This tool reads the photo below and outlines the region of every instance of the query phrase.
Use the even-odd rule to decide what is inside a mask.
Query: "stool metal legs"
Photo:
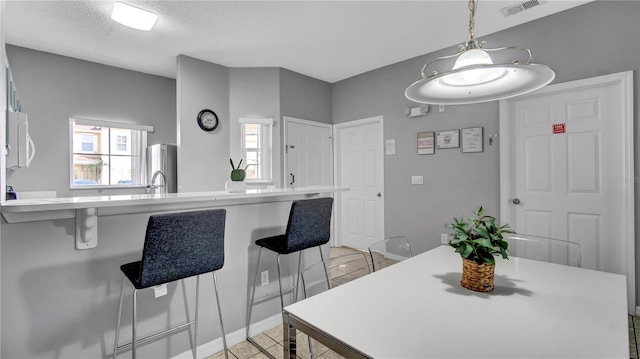
[[[213,278],[214,289],[216,298],[216,302],[218,310],[221,331],[221,335],[223,343],[223,348],[225,356],[225,359],[228,359],[228,349],[227,345],[226,338],[221,310],[218,291],[217,282],[215,272],[212,272]]]
[[[137,289],[134,289],[133,293],[133,297],[132,326],[132,359],[136,359],[136,347],[137,341],[136,337],[137,325]]]
[[[267,352],[266,349],[250,338],[250,328],[252,313],[252,309],[255,304],[260,303],[269,299],[273,298],[273,295],[269,295],[256,300],[255,295],[261,255],[263,247],[260,247],[255,271],[253,285],[249,302],[248,303],[246,325],[246,339],[260,350],[264,354],[270,358],[275,359],[274,356]],[[281,265],[280,258],[281,254],[277,253],[277,260],[278,282],[280,296],[281,308],[284,308],[284,295],[290,291],[283,291],[282,280]],[[302,249],[299,253],[297,271],[292,288],[293,292],[293,302],[297,302],[297,295],[300,279]],[[321,246],[317,246],[320,252],[321,261],[324,261],[324,257]]]
[[[119,302],[118,314],[117,319],[117,324],[115,336],[114,353],[114,359],[117,359],[118,349],[119,335],[121,320],[122,309],[123,299],[123,294],[126,277],[124,275],[123,277],[121,287]]]
[[[200,276],[196,276],[196,288],[195,309],[195,315],[194,320],[196,324],[194,326],[194,335],[192,347],[193,355],[193,359],[196,359],[197,344],[198,330],[198,324],[197,326],[198,319],[199,297],[199,290]]]
[[[116,331],[115,335],[114,352],[113,358],[117,359],[118,352],[130,347],[132,350],[132,358],[135,359],[136,357],[137,344],[141,344],[159,337],[163,335],[171,333],[194,324],[194,338],[191,344],[192,348],[193,358],[196,359],[197,353],[198,321],[199,295],[199,275],[196,279],[196,301],[195,316],[194,320],[188,322],[139,339],[137,339],[137,295],[138,289],[134,288],[133,295],[132,330],[132,342],[118,346],[124,293],[124,287],[127,276],[123,276],[120,295]],[[212,272],[214,289],[215,293],[217,308],[220,322],[221,334],[225,358],[228,359],[228,351],[219,297],[215,272]]]
[[[254,276],[254,280],[251,293],[250,300],[248,303],[247,309],[246,330],[246,338],[250,338],[249,333],[251,318],[253,305],[255,298],[255,292],[256,284],[259,268],[260,259],[261,257],[262,247],[260,247],[259,250],[257,262]]]

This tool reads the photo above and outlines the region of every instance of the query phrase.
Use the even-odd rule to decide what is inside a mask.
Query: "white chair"
[[[577,267],[581,267],[581,249],[578,243],[562,240],[545,237],[523,234],[507,234],[503,239],[508,242],[508,255],[512,256],[553,263]]]
[[[412,251],[409,242],[405,236],[396,236],[375,243],[368,248],[371,258],[373,270],[377,271],[398,262],[406,259],[412,257]]]
[[[349,273],[356,272],[363,272],[367,274],[371,273],[365,253],[352,253],[331,258],[314,264],[304,269],[301,273],[303,297],[307,298],[330,289],[336,286],[352,279]]]
[[[352,253],[331,258],[314,264],[301,271],[302,287],[304,299],[328,290],[345,282],[356,278],[349,273],[358,273],[358,278],[363,272],[365,276],[371,272],[365,253]],[[311,359],[315,358],[313,352],[311,338],[307,337]]]

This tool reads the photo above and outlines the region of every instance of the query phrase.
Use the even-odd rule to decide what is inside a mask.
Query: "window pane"
[[[86,155],[73,155],[73,184],[80,186],[103,184],[108,183],[108,164],[106,161],[106,156]]]
[[[246,172],[246,179],[260,179],[259,161],[259,157],[258,152],[254,151],[246,151],[246,161],[248,165]]]
[[[252,135],[246,135],[245,138],[245,147],[248,149],[258,149],[259,147],[259,141],[258,136]]]
[[[128,136],[122,135],[116,135],[116,152],[125,153],[127,152],[128,145],[127,147],[128,140]]]
[[[123,185],[132,184],[132,158],[128,156],[112,156],[111,159],[110,168],[112,184],[116,184]]]
[[[132,133],[136,130],[123,129],[119,128],[111,128],[111,140],[110,153],[116,155],[131,155],[131,146],[127,145],[131,142]]]
[[[245,134],[259,135],[260,127],[262,125],[256,124],[244,124],[245,128]]]

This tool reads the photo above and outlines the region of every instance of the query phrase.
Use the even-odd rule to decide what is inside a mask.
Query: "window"
[[[71,118],[70,123],[71,156],[70,181],[71,188],[75,188],[141,185],[146,182],[145,163],[145,155],[147,144],[147,132],[152,132],[154,127],[141,125],[114,122]]]
[[[271,182],[272,178],[271,166],[272,160],[272,134],[273,120],[270,118],[256,119],[258,118],[240,118],[241,132],[242,157],[247,165],[246,170],[246,180],[250,181]]]
[[[81,151],[83,152],[87,152],[91,153],[94,152],[94,148],[96,144],[96,138],[97,137],[92,134],[87,134],[83,133],[81,136],[82,142],[81,147]]]
[[[120,152],[125,151],[127,151],[127,141],[128,137],[124,135],[117,135],[116,138],[116,150]]]

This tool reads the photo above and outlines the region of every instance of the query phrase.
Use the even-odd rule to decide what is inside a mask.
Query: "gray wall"
[[[331,115],[331,86],[329,83],[316,79],[285,69],[280,69],[280,88],[281,100],[280,105],[283,116],[299,118],[314,121],[326,123],[332,123]]]
[[[240,126],[238,121],[240,117],[259,118],[273,118],[274,122],[272,137],[272,149],[273,153],[272,174],[273,182],[277,187],[281,187],[281,168],[279,159],[281,152],[281,140],[280,91],[279,68],[231,68],[230,73],[230,87],[229,85],[231,114],[230,121],[230,153],[236,165],[241,157]],[[224,170],[230,170],[228,159]]]
[[[283,137],[282,116],[292,116],[327,123],[331,123],[331,108],[330,85],[325,82],[287,70],[278,68],[228,68],[180,55],[178,59],[178,109],[180,121],[178,137],[182,139],[179,148],[180,165],[179,176],[180,191],[215,190],[224,189],[224,181],[228,180],[230,167],[228,161],[231,156],[237,164],[240,158],[240,127],[237,120],[241,117],[273,118],[273,182],[278,188],[282,186],[282,159]],[[221,121],[220,127],[212,133],[204,133],[195,124],[195,114],[208,103],[217,107],[216,111]],[[224,115],[225,108],[224,100],[228,100],[228,115]],[[196,157],[195,153],[206,153],[207,157]],[[207,162],[199,163],[204,158]],[[209,179],[202,183],[202,178]]]
[[[332,88],[333,122],[338,123],[382,114],[384,118],[384,138],[396,138],[397,156],[385,156],[385,228],[387,236],[406,234],[419,253],[437,245],[444,226],[452,217],[466,215],[477,205],[484,205],[492,215],[499,216],[499,141],[492,146],[488,146],[487,135],[498,133],[498,102],[475,105],[447,106],[442,114],[434,107],[426,117],[411,119],[404,116],[403,111],[406,106],[416,106],[404,97],[404,88],[418,79],[422,65],[435,57],[457,52],[456,46],[379,69],[333,84]],[[639,138],[638,111],[638,87],[640,63],[640,3],[628,1],[597,1],[482,38],[488,48],[510,45],[522,45],[530,48],[534,55],[534,61],[551,66],[557,73],[556,83],[630,70],[634,70],[636,142]],[[482,125],[485,131],[485,149],[483,153],[463,154],[460,149],[437,150],[435,155],[416,155],[416,134],[420,132],[463,128]],[[410,185],[410,175],[424,175],[424,185]],[[640,201],[640,191],[636,184],[636,209]],[[640,233],[640,225],[636,223],[636,244]],[[640,156],[636,155],[636,174],[639,170]]]
[[[229,69],[223,66],[199,60],[180,54],[177,58],[177,71],[176,75],[177,91],[177,123],[172,126],[177,126],[178,156],[178,192],[190,192],[220,190],[224,190],[224,183],[229,177],[229,146],[230,122],[229,87]],[[198,125],[196,120],[199,112],[204,109],[214,110],[219,119],[219,124],[216,130],[209,132],[203,131]]]
[[[69,147],[69,118],[74,117],[153,125],[156,131],[148,136],[148,143],[175,143],[175,99],[176,95],[175,80],[122,69],[24,48],[7,45],[7,53],[22,103],[22,110],[28,114],[29,131],[36,147],[36,154],[30,167],[7,172],[7,182],[19,191],[54,190],[61,197],[84,195],[97,195],[96,190],[70,190]],[[121,190],[105,190],[104,194],[130,192],[142,193],[142,190]]]

